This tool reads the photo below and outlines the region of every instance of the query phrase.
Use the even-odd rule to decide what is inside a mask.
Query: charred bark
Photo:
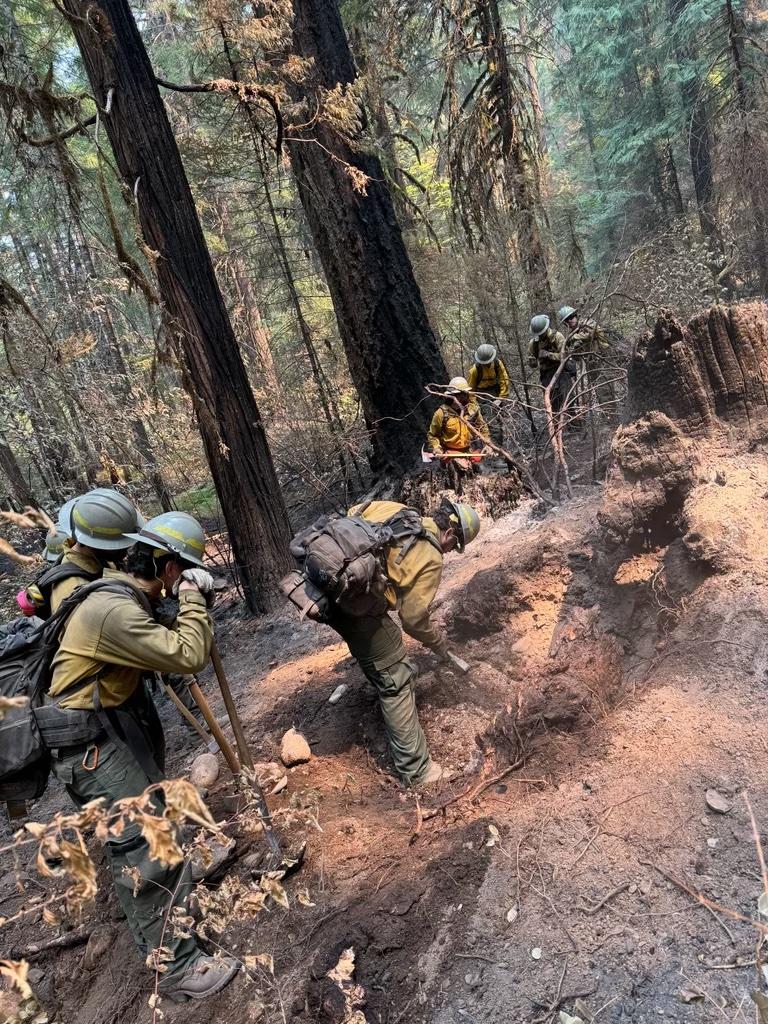
[[[0,433],[0,471],[7,481],[13,498],[21,508],[28,506],[39,506],[33,490],[22,469],[13,451],[4,436]]]
[[[748,303],[729,307],[717,306],[693,318],[685,327],[668,311],[662,311],[654,329],[639,342],[629,373],[630,407],[634,416],[660,410],[692,437],[703,437],[730,423],[742,430],[763,432],[768,424],[768,311],[763,303]]]
[[[127,0],[103,0],[99,3],[63,0],[97,102],[103,111],[103,122],[128,193],[136,197],[137,212],[145,242],[157,254],[156,269],[167,322],[183,356],[184,377],[194,405],[211,471],[229,530],[231,544],[249,608],[255,612],[269,608],[273,583],[288,563],[289,530],[287,516],[263,426],[214,272],[190,189],[153,72]]]
[[[295,129],[286,139],[301,199],[326,276],[344,348],[368,427],[372,432],[378,462],[398,472],[408,470],[418,457],[432,410],[425,400],[425,385],[446,379],[447,372],[410,263],[380,161],[357,140],[349,141],[321,115],[310,128]],[[296,90],[295,98],[308,100],[307,111],[316,111],[316,93],[337,88],[347,94],[357,77],[336,0],[295,0],[294,52],[314,64],[314,81]]]

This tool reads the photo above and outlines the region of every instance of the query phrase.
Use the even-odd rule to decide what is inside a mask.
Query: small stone
[[[716,848],[719,842],[718,838],[711,837],[707,839],[707,846],[711,849]]]
[[[638,887],[636,883],[631,883],[628,889],[629,894],[633,894],[637,892]]]
[[[28,982],[32,985],[38,985],[43,979],[45,975],[41,969],[32,967],[28,970],[27,977]]]
[[[304,736],[292,728],[284,734],[281,744],[280,757],[284,764],[288,767],[308,762],[311,758],[311,751],[308,743]]]
[[[531,951],[531,957],[535,960],[540,960],[542,956],[542,950],[538,947],[534,947]]]
[[[651,892],[652,884],[650,880],[644,879],[639,884],[639,890],[644,896]]]
[[[109,926],[102,926],[94,929],[88,941],[81,965],[85,970],[92,970],[106,953],[112,949],[116,935],[116,930]]]
[[[332,705],[337,704],[348,690],[348,684],[342,683],[336,687],[328,699],[328,703]]]
[[[713,811],[720,814],[726,814],[732,809],[732,802],[727,799],[722,793],[715,789],[708,789],[706,792],[706,802],[708,807]]]
[[[209,752],[206,752],[196,757],[192,763],[189,773],[189,779],[192,784],[203,789],[209,790],[219,777],[220,768],[217,756]]]

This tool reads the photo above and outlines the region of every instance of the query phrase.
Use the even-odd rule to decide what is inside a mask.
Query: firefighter
[[[474,356],[474,363],[468,372],[467,380],[471,390],[494,398],[493,407],[490,412],[486,405],[485,414],[491,436],[497,445],[503,445],[503,418],[504,400],[508,399],[510,386],[509,375],[503,360],[499,358],[495,347],[489,344],[483,344],[476,349]]]
[[[387,552],[388,602],[391,611],[397,610],[402,630],[389,614],[359,617],[342,612],[334,604],[327,622],[341,635],[366,677],[376,689],[396,771],[407,784],[417,787],[434,785],[447,777],[443,767],[431,759],[424,734],[418,719],[413,684],[418,670],[407,657],[402,636],[403,631],[436,654],[443,661],[447,660],[448,641],[432,619],[430,608],[440,583],[445,553],[454,550],[462,551],[479,535],[480,523],[477,513],[468,505],[446,500],[432,515],[423,519],[424,538],[392,545]],[[349,509],[348,515],[358,515],[371,522],[383,523],[406,506],[390,501],[374,501]]]
[[[213,600],[213,577],[202,567],[206,541],[200,524],[186,513],[169,512],[155,518],[135,532],[113,533],[114,550],[123,550],[124,543],[136,543],[126,560],[124,572],[105,568],[103,577],[116,588],[88,594],[69,616],[52,667],[52,680],[45,707],[50,736],[67,736],[53,745],[42,731],[51,752],[53,770],[78,808],[93,800],[104,799],[108,806],[122,798],[136,796],[163,778],[164,750],[162,731],[141,679],[144,672],[195,673],[209,660],[213,633],[207,609]],[[169,948],[172,958],[165,964],[158,989],[172,1000],[202,999],[223,989],[238,972],[238,963],[230,958],[216,959],[203,953],[192,936],[183,937],[172,924],[163,926],[173,908],[186,906],[191,882],[187,863],[171,868],[150,856],[149,847],[137,824],[128,824],[119,836],[109,838],[106,845],[118,896],[143,960],[161,946]],[[179,595],[179,612],[175,631],[155,622],[149,602],[158,598],[162,590]],[[74,516],[76,527],[88,519],[91,539],[96,532],[94,520],[84,514]]]
[[[548,388],[562,362],[566,363],[551,393],[552,410],[556,413],[561,410],[573,383],[571,371],[567,358],[566,337],[560,332],[552,329],[549,316],[537,315],[531,319],[530,326],[531,336],[528,346],[528,362],[531,367],[538,367],[542,388]]]
[[[429,427],[427,443],[428,449],[443,462],[465,471],[471,471],[476,463],[480,461],[484,440],[489,440],[489,431],[477,401],[472,397],[469,383],[464,377],[454,377],[445,390],[446,397],[444,402],[434,413]],[[481,434],[480,439],[468,428],[468,422]]]

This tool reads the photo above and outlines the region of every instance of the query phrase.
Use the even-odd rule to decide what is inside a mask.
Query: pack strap
[[[158,767],[143,731],[130,711],[115,709],[105,709],[101,703],[100,684],[110,665],[105,663],[96,675],[72,684],[56,695],[56,704],[66,696],[91,686],[94,712],[109,738],[116,746],[130,753],[153,783],[161,781],[164,776]],[[151,606],[145,594],[129,584],[118,581],[101,579],[80,588],[67,598],[49,621],[46,628],[54,624],[50,639],[55,640],[62,632],[67,620],[76,607],[92,593],[102,591],[122,593],[133,598],[151,615]],[[110,714],[113,710],[125,737],[120,737]]]

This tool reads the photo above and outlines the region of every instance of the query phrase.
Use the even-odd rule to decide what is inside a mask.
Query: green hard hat
[[[132,534],[143,526],[144,520],[131,501],[119,492],[110,488],[97,488],[79,497],[70,512],[74,537],[79,543],[98,550],[124,550],[132,545]]]
[[[558,310],[558,319],[560,324],[564,323],[564,322],[577,314],[577,310],[571,306],[565,305]]]
[[[457,525],[458,548],[460,552],[464,550],[465,546],[473,541],[479,533],[481,524],[477,512],[469,505],[446,499],[452,513],[450,518]]]
[[[50,529],[46,537],[45,548],[43,554],[46,561],[52,563],[57,563],[64,552],[66,541],[70,539],[70,534],[57,525]]]
[[[547,331],[550,325],[550,320],[548,316],[544,315],[536,315],[531,319],[530,328],[532,334],[538,337]]]
[[[204,566],[203,558],[205,554],[206,542],[204,531],[199,522],[188,513],[179,511],[169,511],[152,518],[136,533],[128,535],[129,539],[155,548],[165,553],[177,555],[181,560],[200,566]]]
[[[479,346],[475,352],[474,358],[476,363],[480,365],[490,365],[496,359],[497,351],[495,347],[489,344],[484,344]]]

